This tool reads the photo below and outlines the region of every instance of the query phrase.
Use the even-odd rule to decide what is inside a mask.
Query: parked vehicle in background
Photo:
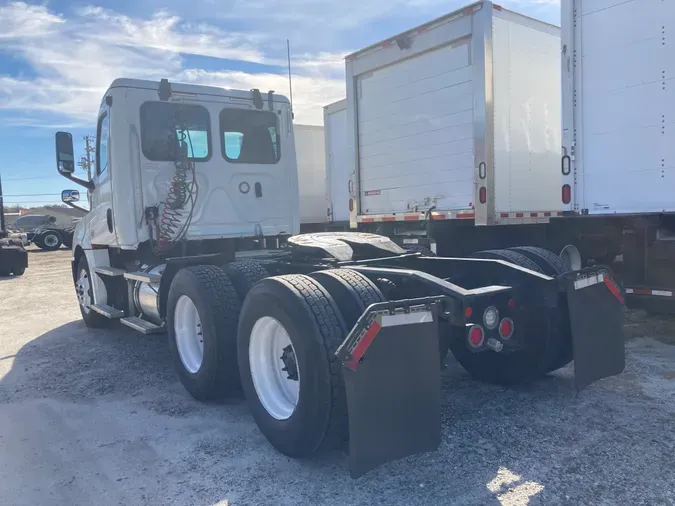
[[[2,194],[2,183],[0,179],[0,277],[5,277],[11,275],[19,276],[23,275],[28,265],[28,255],[24,248],[24,238],[22,234],[10,233],[6,230],[4,208]]]
[[[609,262],[618,256],[615,269],[621,276],[630,303],[652,311],[675,312],[675,143],[672,129],[675,118],[675,89],[672,84],[675,62],[672,56],[672,40],[667,34],[675,17],[675,4],[671,2],[583,2],[579,0],[562,0],[562,92],[563,114],[562,146],[563,210],[569,217],[565,240],[578,247],[581,261]]]
[[[551,246],[553,237],[547,225],[553,217],[562,215],[560,159],[560,28],[517,14],[486,1],[474,4],[346,56],[347,109],[347,152],[352,164],[350,226],[391,236],[400,244],[423,246],[444,255],[463,256],[479,250],[520,245]]]
[[[326,172],[326,197],[328,204],[328,220],[331,227],[348,228],[350,216],[350,184],[353,162],[348,153],[347,146],[347,110],[346,99],[344,99],[324,107],[325,160]]]
[[[44,250],[51,251],[59,249],[63,245],[71,249],[74,230],[74,227],[60,227],[56,226],[57,218],[51,215],[25,215],[18,218],[14,221],[14,227],[22,231],[26,232],[28,240],[32,242],[40,248]]]
[[[301,232],[319,231],[324,229],[328,221],[326,194],[325,185],[326,173],[324,139],[324,128],[320,126],[294,124],[295,148],[298,176],[300,220]]]

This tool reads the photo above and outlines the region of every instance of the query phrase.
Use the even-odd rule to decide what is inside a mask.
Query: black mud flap
[[[623,294],[608,270],[601,268],[592,268],[567,274],[564,279],[567,296],[572,335],[574,364],[575,364],[575,388],[580,391],[597,380],[621,373],[625,367],[625,351],[623,331]]]
[[[373,304],[368,308],[338,350],[337,354],[342,363],[347,396],[349,419],[349,470],[352,478],[357,478],[384,463],[414,454],[436,450],[440,443],[440,379],[438,333],[438,298],[426,298]]]

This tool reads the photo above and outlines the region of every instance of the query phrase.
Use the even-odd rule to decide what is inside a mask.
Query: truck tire
[[[110,324],[110,320],[104,316],[92,310],[91,306],[94,302],[92,283],[92,276],[85,256],[83,254],[77,263],[75,285],[75,289],[83,321],[89,328],[102,328],[106,327]]]
[[[252,287],[261,280],[270,276],[267,270],[258,262],[247,260],[240,260],[227,264],[223,269],[233,284],[239,298],[242,302]]]
[[[352,328],[368,306],[375,303],[387,301],[380,290],[372,281],[362,274],[356,271],[348,269],[331,269],[312,273],[310,276],[321,284],[335,300],[345,321],[348,331]]]
[[[533,345],[523,350],[512,351],[507,353],[488,350],[475,353],[467,348],[463,332],[455,327],[446,326],[443,333],[451,336],[448,340],[450,349],[457,360],[475,379],[496,384],[511,384],[531,382],[543,376],[559,364],[562,360],[564,338],[558,332],[554,333],[548,343],[542,342],[536,336],[548,331],[548,326],[542,317],[542,321],[530,322],[534,327],[528,330],[534,334],[523,337],[526,342]],[[528,257],[516,251],[508,250],[487,250],[470,255],[475,258],[491,258],[504,260],[536,272],[542,273],[542,269]]]
[[[343,446],[348,437],[348,424],[345,391],[340,364],[334,353],[344,339],[347,329],[336,303],[325,288],[309,276],[294,274],[267,278],[261,281],[252,288],[243,304],[238,330],[238,356],[242,387],[256,423],[269,442],[282,454],[295,458],[308,457],[318,452]]]
[[[570,269],[567,265],[561,258],[550,251],[542,248],[527,246],[523,246],[521,247],[509,248],[510,251],[515,251],[527,257],[539,266],[545,275],[554,277],[569,271]]]
[[[53,251],[58,250],[61,246],[63,242],[62,234],[57,231],[53,230],[49,230],[44,232],[39,235],[39,243],[36,239],[36,244],[42,249],[46,251]]]
[[[174,366],[183,385],[194,398],[201,401],[207,401],[223,397],[236,391],[239,385],[237,364],[236,339],[240,303],[233,284],[221,268],[210,265],[197,265],[183,268],[176,274],[171,283],[167,301],[167,323],[169,348]]]
[[[12,269],[12,274],[15,276],[22,276],[25,272],[26,267],[18,267]]]
[[[487,250],[478,252],[469,256],[473,258],[479,258],[501,260],[509,262],[521,267],[543,274],[543,270],[534,262],[520,252],[503,249],[499,249],[495,250]]]

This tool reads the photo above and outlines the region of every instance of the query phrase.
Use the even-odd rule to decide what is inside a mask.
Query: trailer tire
[[[240,260],[227,264],[223,269],[233,284],[239,298],[242,303],[253,286],[263,279],[270,276],[267,270],[258,262],[247,260]]]
[[[469,256],[472,258],[481,258],[488,259],[503,260],[538,273],[543,273],[543,271],[537,264],[521,253],[516,251],[503,249],[499,249],[495,250],[488,250],[477,252]]]
[[[337,304],[349,331],[354,326],[367,307],[372,304],[387,301],[378,287],[368,278],[359,272],[349,269],[332,269],[314,272],[310,276],[321,284],[333,298]]]
[[[571,335],[561,326],[561,322],[552,320],[549,314],[548,323],[543,315],[533,315],[537,324],[531,331],[536,335],[523,338],[531,344],[539,345],[536,334],[549,332],[549,328],[554,330],[550,341],[542,346],[534,349],[518,350],[506,353],[499,353],[489,350],[476,353],[468,349],[465,343],[465,337],[452,327],[443,333],[458,332],[457,336],[450,334],[450,349],[457,360],[474,378],[491,383],[502,384],[510,384],[531,382],[567,364],[571,359]],[[522,253],[514,250],[487,250],[470,255],[475,258],[491,258],[504,260],[536,272],[543,273],[539,265]],[[558,311],[557,314],[567,313]]]
[[[550,251],[539,247],[523,246],[508,249],[511,251],[515,251],[527,257],[539,266],[545,275],[554,277],[569,271],[571,270],[561,258]]]
[[[217,399],[236,392],[239,386],[239,381],[237,365],[236,340],[240,302],[232,282],[220,268],[212,265],[196,265],[183,268],[176,274],[170,285],[167,302],[167,324],[169,349],[175,369],[184,387],[196,400],[205,401]]]
[[[340,363],[334,353],[344,339],[347,329],[336,303],[326,289],[309,276],[294,274],[264,279],[252,288],[243,304],[239,325],[238,340],[238,355],[242,386],[253,416],[262,433],[279,452],[293,458],[308,457],[320,451],[342,447],[348,439],[348,424],[346,398]],[[275,344],[283,348],[283,355],[274,354]]]
[[[42,249],[46,251],[54,251],[59,249],[63,243],[63,239],[61,234],[57,231],[53,230],[49,230],[40,234],[39,239],[39,244],[36,240],[36,244]]]
[[[75,282],[75,288],[78,299],[79,306],[83,320],[88,327],[93,328],[103,328],[109,326],[110,320],[104,316],[92,310],[90,307],[94,302],[93,292],[91,278],[91,274],[86,257],[82,255],[77,264]]]
[[[26,267],[18,267],[20,268],[16,268],[12,269],[12,274],[15,276],[22,276],[25,272]]]

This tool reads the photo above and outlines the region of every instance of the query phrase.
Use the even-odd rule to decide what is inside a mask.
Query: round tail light
[[[491,330],[496,328],[499,322],[499,312],[495,306],[489,306],[485,311],[483,315],[483,322],[486,328]]]
[[[506,340],[510,339],[513,334],[514,330],[514,323],[512,319],[508,318],[501,319],[499,326],[499,332],[502,339]]]
[[[468,336],[468,340],[470,347],[477,348],[483,345],[485,335],[482,327],[478,325],[474,325],[469,329]]]

